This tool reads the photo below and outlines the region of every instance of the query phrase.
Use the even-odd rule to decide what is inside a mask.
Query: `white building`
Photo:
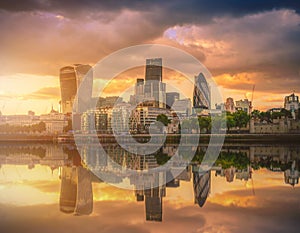
[[[247,100],[249,99],[246,99],[242,100],[236,101],[236,105],[235,107],[236,111],[242,110],[243,111],[249,114],[250,114],[251,108],[251,101]]]
[[[63,132],[64,127],[68,125],[67,119],[66,119],[64,114],[56,111],[52,108],[51,112],[48,114],[42,114],[40,117],[40,121],[44,122],[46,127],[46,132],[54,134],[61,133]]]
[[[293,112],[299,108],[299,98],[300,97],[296,96],[294,93],[290,95],[285,97],[284,102],[284,108],[289,111]]]

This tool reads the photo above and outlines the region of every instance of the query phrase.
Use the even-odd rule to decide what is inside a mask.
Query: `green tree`
[[[246,127],[248,122],[249,122],[250,118],[248,114],[247,113],[247,112],[240,110],[238,111],[234,113],[233,112],[233,117],[236,123],[236,126],[240,128],[242,127]]]
[[[262,117],[260,116],[261,112],[258,110],[253,110],[251,114],[251,117],[258,118]]]
[[[236,126],[236,122],[233,115],[231,114],[227,114],[226,117],[227,130],[229,131],[230,129]]]
[[[161,114],[157,116],[156,121],[162,122],[161,123],[165,126],[167,126],[169,122],[169,121],[168,117],[164,114]]]
[[[201,130],[204,129],[205,129],[205,133],[209,133],[211,129],[211,118],[209,117],[200,116],[198,119],[200,128]]]

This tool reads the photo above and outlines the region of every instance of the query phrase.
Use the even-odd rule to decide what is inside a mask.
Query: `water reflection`
[[[280,174],[282,182],[293,187],[298,185],[299,175],[300,148],[296,146],[282,147],[271,145],[258,145],[254,146],[240,145],[224,145],[221,154],[210,171],[203,171],[200,165],[206,150],[206,145],[195,147],[196,154],[192,162],[178,176],[174,176],[174,170],[181,161],[175,160],[169,170],[162,170],[156,173],[142,173],[138,175],[131,175],[127,176],[120,172],[93,147],[80,147],[85,157],[81,158],[74,144],[59,145],[55,144],[0,144],[0,164],[2,168],[8,165],[25,165],[32,170],[38,165],[48,166],[53,171],[59,170],[58,177],[60,181],[59,202],[60,211],[67,214],[80,215],[89,215],[93,213],[93,199],[101,194],[101,189],[93,189],[95,184],[104,182],[94,174],[95,171],[108,172],[115,171],[110,178],[112,183],[128,182],[133,188],[136,203],[144,202],[144,220],[149,221],[163,221],[163,199],[167,196],[168,190],[179,189],[182,182],[192,182],[192,189],[184,192],[193,192],[195,205],[204,208],[213,188],[218,186],[213,181],[213,176],[220,178],[227,183],[233,183],[239,180],[245,182],[252,181],[251,188],[255,196],[253,176],[257,170],[266,169],[274,174]],[[154,154],[143,156],[129,154],[115,145],[107,145],[106,150],[110,157],[124,166],[130,167],[140,171],[149,171],[149,167],[158,167],[174,156],[175,145],[166,145]],[[1,179],[2,185],[6,183],[5,179]]]

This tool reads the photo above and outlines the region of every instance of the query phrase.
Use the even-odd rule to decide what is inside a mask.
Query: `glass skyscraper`
[[[210,89],[205,77],[201,72],[198,76],[195,76],[195,80],[193,98],[193,107],[196,108],[206,109],[210,109]]]
[[[83,101],[88,102],[91,97],[92,91],[93,80],[91,75],[82,83],[84,77],[92,67],[89,65],[74,64],[73,66],[67,66],[60,69],[60,77],[61,99],[61,105],[62,111],[64,114],[68,113],[72,113],[74,101],[78,90],[80,85],[82,84],[82,91],[83,89],[85,95],[80,95],[86,99],[81,99],[81,101]],[[81,111],[78,109],[76,109],[76,111]]]

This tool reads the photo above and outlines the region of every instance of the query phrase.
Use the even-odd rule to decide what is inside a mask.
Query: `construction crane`
[[[251,114],[253,106],[253,101],[255,86],[255,85],[254,83],[252,90],[251,100],[249,108],[250,112],[249,110],[250,114]]]

